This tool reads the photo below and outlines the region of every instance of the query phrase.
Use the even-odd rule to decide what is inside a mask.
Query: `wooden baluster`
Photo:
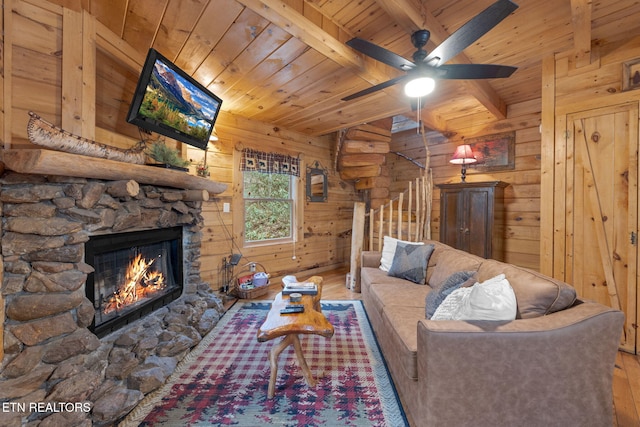
[[[422,210],[421,196],[420,185],[420,178],[416,178],[416,230],[415,241],[421,240],[421,229],[420,224],[421,226]]]
[[[375,250],[374,249],[373,245],[374,227],[374,222],[375,224],[374,217],[375,211],[370,209],[369,214],[369,244],[368,249],[371,251]]]
[[[432,173],[430,169],[429,169],[428,173],[427,186],[428,184],[426,202],[427,202],[426,207],[427,212],[425,228],[426,228],[426,239],[431,240],[431,225],[432,203],[432,194],[433,190]]]
[[[411,241],[412,237],[411,238],[412,217],[412,181],[409,181],[408,196],[408,217],[407,226],[408,240]]]
[[[404,193],[401,192],[399,195],[398,206],[398,211],[397,209],[398,216],[398,220],[397,231],[398,239],[402,239],[402,231],[403,219],[402,215],[403,199]]]
[[[350,266],[350,282],[348,286],[349,289],[356,292],[360,292],[360,271],[362,250],[364,237],[365,205],[363,202],[356,202],[354,206],[353,223],[351,253]]]
[[[382,252],[383,244],[383,240],[382,242],[383,236],[383,231],[384,205],[381,205],[379,209],[379,221],[378,228],[379,226],[378,237],[378,251]]]
[[[389,204],[389,209],[388,228],[388,235],[392,237],[392,233],[393,227],[392,228],[393,222],[392,218],[393,216],[393,209],[392,202],[390,199]]]

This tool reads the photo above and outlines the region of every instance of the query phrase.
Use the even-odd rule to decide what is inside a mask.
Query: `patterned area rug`
[[[318,383],[315,388],[310,388],[304,380],[291,346],[280,354],[275,395],[273,399],[266,398],[270,373],[268,352],[281,338],[263,343],[257,342],[256,334],[270,307],[269,303],[256,302],[238,303],[226,313],[215,328],[183,361],[164,387],[147,396],[119,426],[218,426],[229,425],[253,427],[264,425],[295,426],[404,426],[408,425],[368,321],[366,314],[360,301],[322,302],[322,311],[335,328],[335,335],[329,339],[314,335],[304,335],[300,337],[306,360]]]

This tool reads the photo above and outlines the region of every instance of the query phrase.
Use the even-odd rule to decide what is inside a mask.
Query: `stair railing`
[[[397,198],[390,199],[375,210],[366,211],[365,204],[359,201],[354,204],[352,235],[350,271],[347,276],[346,287],[354,292],[360,292],[360,278],[361,256],[363,250],[376,251],[382,251],[385,232],[389,236],[408,241],[431,240],[431,220],[433,179],[430,164],[430,152],[425,133],[424,125],[422,125],[421,134],[426,153],[424,166],[413,162],[422,169],[422,174],[413,181],[409,181],[407,189],[399,193]],[[407,200],[407,208],[405,212],[404,203],[405,196]],[[394,211],[396,216],[394,228]],[[364,238],[368,233],[368,239]],[[410,160],[407,156],[402,156]]]
[[[431,172],[425,175],[408,182],[408,188],[395,198],[389,200],[377,209],[366,212],[365,203],[357,202],[354,207],[351,253],[350,273],[347,277],[346,285],[350,290],[360,292],[360,258],[363,250],[382,251],[383,239],[385,235],[408,241],[418,241],[431,239],[432,181]],[[405,209],[405,199],[407,200]],[[364,237],[368,235],[368,239]]]
[[[368,211],[365,215],[368,219],[367,223],[368,240],[365,250],[382,251],[383,239],[385,235],[408,241],[419,241],[431,238],[432,181],[430,173],[417,178],[413,181],[409,181],[407,189],[388,201],[377,209]]]

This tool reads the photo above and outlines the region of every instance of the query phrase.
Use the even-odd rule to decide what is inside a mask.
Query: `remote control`
[[[297,307],[290,307],[280,310],[280,314],[287,314],[300,313],[304,311],[304,306],[301,306]]]
[[[294,309],[303,309],[304,307],[303,305],[299,304],[290,304],[286,305],[286,308],[289,309],[293,308]]]

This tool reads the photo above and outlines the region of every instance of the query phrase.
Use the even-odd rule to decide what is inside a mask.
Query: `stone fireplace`
[[[95,270],[87,276],[85,288],[87,297],[93,304],[95,311],[94,320],[88,328],[100,338],[166,305],[182,295],[183,279],[182,226],[169,228],[156,229],[133,232],[91,236],[85,247],[85,262]]]
[[[183,358],[214,326],[223,312],[221,300],[200,277],[200,246],[203,225],[202,202],[185,190],[155,185],[142,185],[135,182],[7,172],[0,179],[0,199],[2,215],[2,264],[4,268],[2,291],[5,303],[4,336],[4,356],[0,368],[0,425],[19,425],[32,422],[41,426],[112,426],[130,411],[147,394],[161,386]],[[131,265],[142,262],[138,258],[145,259],[141,272],[126,272]],[[146,294],[153,286],[160,289],[156,294]],[[127,304],[135,309],[123,311]]]

